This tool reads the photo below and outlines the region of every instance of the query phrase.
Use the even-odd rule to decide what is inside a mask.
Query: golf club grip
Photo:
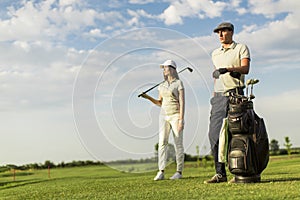
[[[138,95],[139,98],[142,94],[145,94],[153,89],[161,84],[163,82],[159,83],[145,91]]]

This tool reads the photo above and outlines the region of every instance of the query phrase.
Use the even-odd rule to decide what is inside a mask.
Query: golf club
[[[246,83],[247,87],[247,92],[246,90],[247,94],[246,94],[249,99],[250,97],[250,100],[255,98],[255,95],[253,93],[253,85],[259,82],[259,80],[257,79],[249,79],[249,81],[248,79]],[[251,85],[251,92],[249,97],[248,95],[248,86]]]
[[[145,91],[138,95],[139,98],[142,94],[145,94],[158,86],[162,83],[165,81],[163,81],[157,84]],[[186,70],[190,71],[188,72],[193,72],[193,69],[189,67],[187,67],[183,69],[178,72],[178,74]]]

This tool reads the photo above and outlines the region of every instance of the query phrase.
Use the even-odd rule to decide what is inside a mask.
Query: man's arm
[[[243,58],[241,61],[241,66],[237,66],[228,68],[225,68],[229,71],[227,72],[238,72],[242,74],[247,74],[249,73],[250,65],[250,59],[248,58]]]
[[[241,66],[227,67],[216,69],[213,73],[213,78],[218,79],[220,75],[224,74],[228,72],[230,72],[230,75],[235,78],[239,78],[241,74],[247,74],[249,73],[250,63],[250,59],[246,58],[245,58],[241,60]]]

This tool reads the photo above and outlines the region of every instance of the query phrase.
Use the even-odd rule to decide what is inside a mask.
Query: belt
[[[243,88],[239,87],[231,89],[230,89],[225,92],[215,92],[214,95],[215,97],[220,96],[229,96],[230,93],[237,93],[241,95],[245,95],[244,94]]]

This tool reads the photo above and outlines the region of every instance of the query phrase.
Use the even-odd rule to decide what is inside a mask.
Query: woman
[[[159,85],[158,89],[159,91],[159,98],[155,99],[151,97],[146,94],[143,94],[142,97],[148,99],[153,103],[161,107],[161,110],[159,120],[159,127],[160,125],[159,134],[158,159],[158,164],[159,170],[154,180],[164,180],[164,170],[166,166],[167,162],[167,148],[170,131],[172,130],[175,144],[177,171],[170,179],[178,179],[182,178],[182,173],[184,162],[183,134],[184,122],[185,99],[183,83],[179,78],[176,69],[176,63],[172,60],[167,60],[159,67],[163,68],[163,73],[165,81]]]

